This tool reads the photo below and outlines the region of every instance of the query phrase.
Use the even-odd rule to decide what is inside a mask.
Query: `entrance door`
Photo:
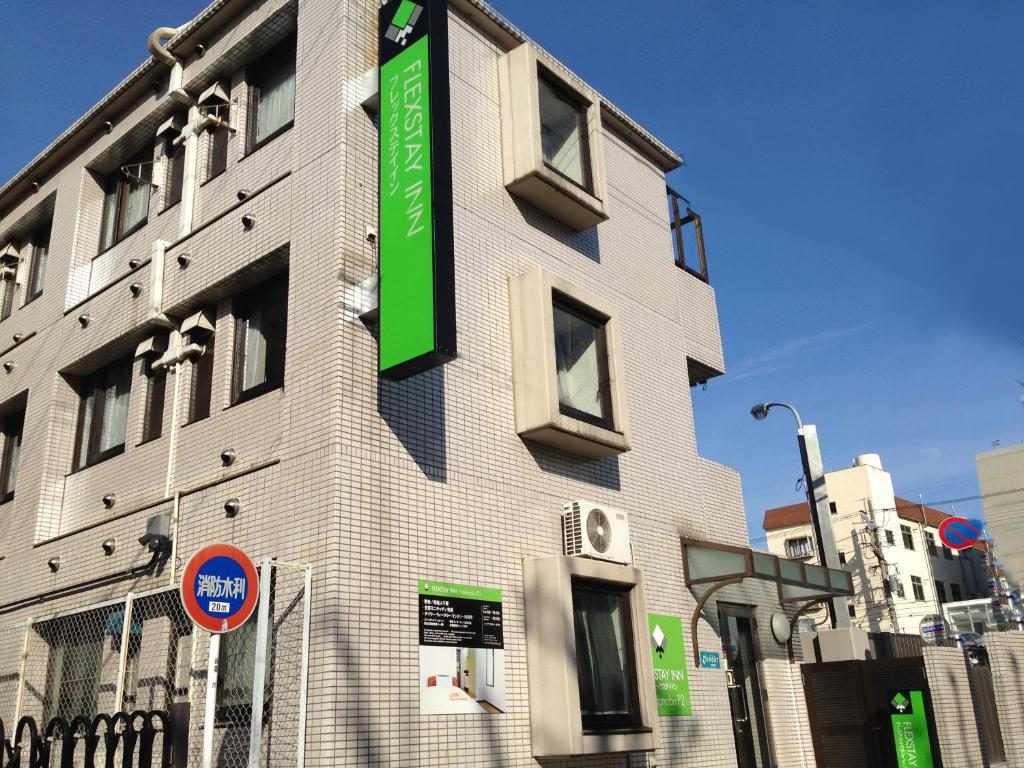
[[[726,655],[728,687],[734,734],[739,768],[771,768],[772,764],[769,752],[762,697],[763,690],[758,669],[755,637],[756,625],[751,609],[744,607],[721,605],[719,610],[722,640]]]

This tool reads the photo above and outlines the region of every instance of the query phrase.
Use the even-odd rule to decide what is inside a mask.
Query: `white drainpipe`
[[[184,169],[180,207],[178,237],[183,238],[190,234],[193,228],[195,191],[197,186],[197,173],[198,141],[200,132],[199,125],[205,120],[198,108],[194,105],[189,108],[188,120],[175,144],[184,144]]]

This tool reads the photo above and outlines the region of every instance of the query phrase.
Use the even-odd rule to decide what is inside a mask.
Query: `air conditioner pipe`
[[[180,60],[165,48],[165,42],[170,40],[178,34],[180,28],[170,27],[159,27],[150,34],[147,43],[148,49],[157,60],[170,66],[171,70],[168,85],[168,91],[172,98],[183,104],[191,104],[191,97],[182,89],[183,73],[183,66]]]

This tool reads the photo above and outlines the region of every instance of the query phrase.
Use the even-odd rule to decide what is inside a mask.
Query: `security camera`
[[[231,498],[225,502],[224,507],[227,516],[232,518],[237,516],[240,510],[240,500],[237,498]]]
[[[191,260],[191,253],[183,252],[178,254],[176,258],[178,264],[182,269],[188,266]]]
[[[242,216],[241,221],[245,229],[250,229],[254,226],[255,222],[255,216],[251,213],[247,213]]]
[[[80,324],[84,329],[88,326],[91,320],[91,316],[87,313],[82,313],[78,319]]]
[[[61,559],[59,555],[48,560],[47,564],[51,572],[55,573],[59,570],[61,563]]]
[[[131,270],[137,269],[141,264],[141,260],[137,258],[133,258],[129,260],[128,265]]]
[[[220,456],[223,466],[229,466],[233,464],[236,458],[236,451],[232,448],[227,448],[221,452]]]
[[[116,501],[116,494],[112,493],[107,493],[102,498],[102,502],[105,508],[110,509],[115,505]]]
[[[243,201],[247,199],[251,194],[251,190],[245,188],[238,190],[236,196],[239,201]]]
[[[117,544],[116,538],[108,538],[102,542],[102,548],[105,554],[109,556],[113,554],[116,548]]]
[[[136,281],[130,284],[129,289],[132,295],[136,297],[140,295],[143,287],[141,283]]]

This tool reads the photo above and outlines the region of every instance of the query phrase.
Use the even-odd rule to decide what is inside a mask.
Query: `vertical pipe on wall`
[[[207,671],[207,680],[202,743],[202,768],[213,768],[213,747],[215,724],[216,704],[220,657],[220,634],[211,633],[210,638]]]
[[[256,636],[254,671],[252,689],[252,706],[250,720],[250,732],[248,766],[259,766],[259,757],[261,746],[267,660],[267,641],[269,621],[269,612],[271,597],[271,578],[274,565],[271,558],[266,557],[262,560],[260,574],[260,588]]]
[[[114,701],[114,712],[120,712],[123,705],[124,688],[125,682],[131,633],[130,633],[134,593],[129,591],[126,596],[123,611],[123,624],[121,634],[121,643],[119,651],[119,662]]]
[[[189,107],[188,121],[182,132],[184,147],[184,169],[180,207],[178,236],[182,238],[190,234],[193,228],[194,206],[195,193],[197,182],[198,135],[197,126],[203,118],[197,106]]]

